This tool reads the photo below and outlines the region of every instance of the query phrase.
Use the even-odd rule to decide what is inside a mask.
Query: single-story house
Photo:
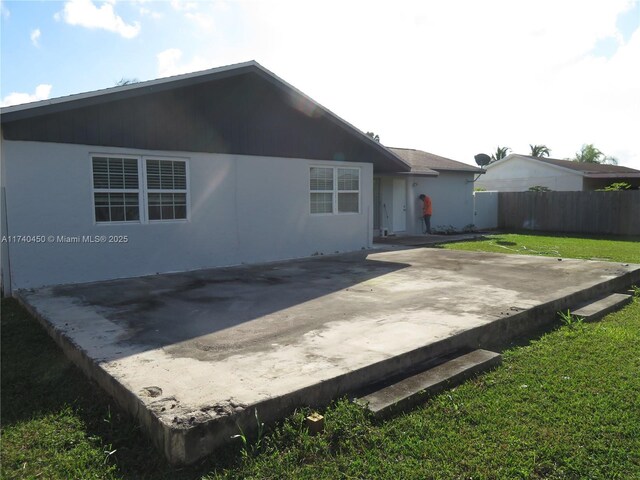
[[[432,165],[401,149],[387,149],[254,61],[219,68],[2,108],[1,165],[2,288],[6,295],[15,289],[103,280],[268,261],[371,248],[375,227],[383,225],[381,205],[394,219],[395,232],[417,233],[415,196],[423,190],[434,198],[434,221],[462,226],[472,220],[472,204],[466,195],[471,171],[459,172],[452,161]],[[437,179],[452,178],[450,186],[433,183]],[[403,223],[394,210],[407,212]],[[445,205],[453,215],[444,220]]]
[[[432,229],[439,230],[455,229],[459,231],[473,224],[474,215],[473,208],[474,180],[485,171],[474,166],[416,149],[394,148],[388,148],[410,166],[410,171],[389,173],[374,172],[374,216],[373,223],[377,235],[383,232],[404,235],[414,235],[423,233],[422,202],[418,197],[422,193],[430,196],[433,204]]]
[[[373,232],[373,174],[409,171],[410,167],[395,154],[253,61],[220,68],[1,109],[2,135],[2,281],[5,294],[14,289],[83,282],[307,256],[371,247]]]
[[[539,186],[546,187],[553,191],[589,191],[603,188],[613,183],[620,182],[626,182],[636,189],[640,184],[640,171],[627,167],[606,164],[584,163],[556,159],[515,154],[511,154],[504,158],[488,165],[484,176],[476,182],[476,186],[487,190],[508,192],[519,191],[527,191],[530,187]]]

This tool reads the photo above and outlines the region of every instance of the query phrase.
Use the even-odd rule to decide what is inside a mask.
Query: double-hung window
[[[334,213],[334,169],[322,167],[311,167],[310,184],[310,197],[311,213],[315,214],[324,213]]]
[[[312,214],[359,213],[360,187],[360,169],[356,168],[332,167],[310,167],[310,211]]]
[[[92,155],[94,211],[96,223],[130,222],[145,223],[152,221],[183,220],[188,218],[188,182],[187,161],[180,159],[168,159],[126,156]]]
[[[148,209],[148,217],[149,221],[159,220],[187,219],[187,193],[186,162],[182,160],[166,160],[146,159],[146,174]]]
[[[360,181],[359,175],[360,170],[356,168],[337,168],[337,205],[339,213],[359,213]]]
[[[96,157],[92,157],[95,219],[96,223],[115,222],[140,222],[140,190],[137,158],[107,157]]]

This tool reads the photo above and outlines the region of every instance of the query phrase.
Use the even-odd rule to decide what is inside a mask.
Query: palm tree
[[[609,163],[617,166],[618,162],[614,157],[606,156],[603,152],[598,149],[592,144],[584,144],[579,152],[577,152],[575,156],[572,160],[576,162],[585,163],[593,163],[604,164]]]
[[[492,163],[496,161],[500,160],[506,157],[511,149],[508,147],[500,147],[498,146],[495,153],[491,155],[491,161]]]
[[[550,155],[550,149],[545,145],[531,145],[530,143],[531,155],[533,157],[549,157]]]

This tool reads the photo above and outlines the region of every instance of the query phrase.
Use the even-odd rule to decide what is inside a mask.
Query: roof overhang
[[[2,123],[31,118],[47,114],[60,112],[104,103],[112,101],[125,99],[150,93],[160,92],[186,86],[194,85],[212,80],[235,76],[254,71],[260,66],[255,60],[221,67],[198,72],[190,73],[135,83],[61,97],[1,108]]]
[[[344,120],[265,68],[255,61],[249,61],[198,72],[190,73],[84,93],[13,106],[0,108],[1,122],[5,123],[106,103],[198,84],[249,73],[256,74],[277,88],[287,93],[292,105],[299,109],[313,111],[315,115],[321,116],[358,139],[382,155],[388,164],[378,165],[373,161],[374,169],[383,172],[409,172],[410,166],[396,154],[368,136],[363,132]]]
[[[432,177],[436,177],[439,176],[439,172],[434,170],[430,172],[426,171],[418,171],[402,172],[398,172],[399,175],[414,176]]]
[[[587,178],[640,178],[640,172],[636,173],[630,172],[625,173],[623,172],[621,173],[586,173],[583,175]]]

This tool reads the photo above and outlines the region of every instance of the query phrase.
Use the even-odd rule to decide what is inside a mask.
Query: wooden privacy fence
[[[623,235],[640,235],[640,190],[628,191],[602,192],[595,191],[547,192],[500,192],[498,200],[498,228],[508,230],[517,230],[521,229],[542,231]]]

